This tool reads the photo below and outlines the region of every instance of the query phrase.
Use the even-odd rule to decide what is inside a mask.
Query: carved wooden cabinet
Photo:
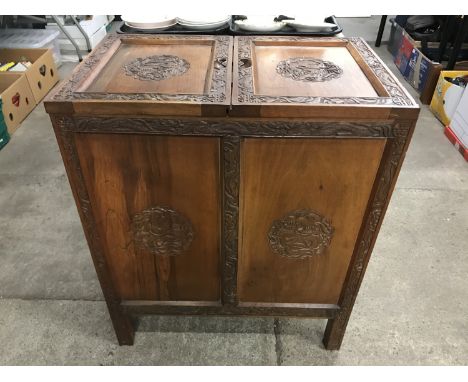
[[[120,344],[133,344],[134,331],[130,317],[141,314],[198,315],[256,315],[329,318],[324,340],[325,348],[338,350],[368,261],[418,115],[418,106],[367,44],[359,38],[233,37],[223,36],[109,35],[47,99],[46,102],[97,272]]]

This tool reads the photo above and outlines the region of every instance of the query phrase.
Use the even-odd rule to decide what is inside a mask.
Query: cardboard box
[[[34,97],[34,101],[37,105],[53,87],[58,82],[59,78],[51,49],[2,49],[0,51],[0,62],[21,61],[25,58],[33,63],[31,66],[25,73]]]
[[[467,147],[463,145],[463,144],[454,133],[450,128],[449,126],[446,126],[444,132],[444,133],[449,140],[455,147],[460,153],[464,158],[467,162],[468,160],[468,151]]]
[[[405,33],[402,37],[401,44],[395,57],[394,61],[396,65],[404,76],[408,69],[408,66],[412,52],[414,47],[412,43],[411,38]]]
[[[392,24],[389,44],[388,49],[394,58],[394,62],[409,84],[420,93],[420,99],[423,104],[430,104],[438,78],[443,66],[440,63],[432,61],[421,52],[417,47],[416,43],[404,29],[393,20],[390,20]]]
[[[0,73],[0,95],[2,102],[2,109],[3,119],[7,127],[9,135],[12,135],[20,125],[27,115],[33,110],[36,105],[35,100],[27,79],[24,74],[12,73],[5,72],[7,73]]]
[[[434,114],[445,126],[449,125],[452,117],[465,90],[465,87],[456,85],[450,80],[460,77],[468,76],[468,71],[441,71],[431,102],[430,107],[431,110]]]
[[[61,55],[58,40],[59,32],[51,30],[39,29],[26,29],[13,28],[9,29],[0,29],[0,48],[17,49],[19,48],[24,49],[52,49],[55,63],[58,68],[61,64]]]
[[[462,96],[452,117],[450,124],[450,128],[457,137],[464,147],[468,147],[468,88],[466,88]]]
[[[392,55],[394,59],[398,53],[398,51],[401,45],[401,41],[404,35],[410,40],[414,48],[418,49],[420,52],[424,52],[426,57],[431,61],[439,56],[440,42],[424,42],[416,40],[409,35],[402,26],[398,24],[394,18],[388,19],[391,27],[388,46],[388,50]],[[463,43],[458,56],[458,60],[468,60],[468,43]],[[445,53],[445,57],[449,52],[448,48]]]
[[[413,47],[404,75],[405,79],[421,94],[420,99],[423,104],[430,104],[438,78],[442,69],[442,65],[439,63],[433,62],[425,56],[417,48]]]
[[[388,47],[388,51],[393,55],[391,56],[395,59],[401,45],[401,42],[404,34],[406,33],[402,27],[396,23],[394,19],[390,19],[391,27],[389,40]]]

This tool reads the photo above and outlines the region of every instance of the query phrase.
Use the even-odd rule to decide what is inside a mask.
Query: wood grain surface
[[[376,91],[346,47],[341,46],[333,47],[301,46],[291,46],[286,43],[275,45],[262,46],[261,43],[254,44],[253,63],[254,91],[256,95],[287,96],[322,96],[327,97],[331,96],[352,97],[378,97]],[[342,69],[343,73],[339,78],[320,82],[306,82],[283,77],[277,73],[276,68],[279,62],[295,57],[320,59],[333,63]]]
[[[114,134],[110,135],[77,133],[75,137],[77,150],[90,200],[95,215],[98,232],[102,239],[106,258],[112,278],[120,298],[128,300],[159,300],[216,301],[220,299],[220,209],[219,138],[174,137]],[[155,255],[135,246],[131,229],[131,218],[140,211],[157,206],[167,206],[179,212],[192,223],[194,234],[193,242],[185,253],[175,256]]]
[[[247,302],[337,304],[353,252],[354,247],[385,145],[386,139],[289,139],[273,138],[266,140],[252,138],[243,140],[241,148],[240,224],[238,282],[239,301]],[[330,221],[334,229],[333,237],[326,253],[303,259],[286,258],[273,253],[269,245],[267,234],[273,222],[291,211],[306,208],[313,210]]]
[[[304,118],[345,120],[372,119],[388,119],[391,112],[395,107],[418,109],[417,104],[382,61],[361,38],[321,38],[290,36],[239,36],[234,39],[234,54],[232,100],[232,105],[228,114],[235,117]],[[327,77],[326,81],[315,81],[318,77]],[[335,75],[339,70],[343,71],[339,76]],[[315,59],[324,60],[319,64]]]
[[[117,93],[143,93],[148,92],[166,94],[203,94],[208,93],[211,84],[210,80],[213,61],[213,55],[214,41],[201,41],[197,44],[188,44],[181,40],[174,40],[171,44],[155,41],[151,44],[142,44],[122,43],[118,49],[97,77],[85,91],[92,92]],[[190,67],[184,74],[175,76],[161,80],[140,80],[127,75],[123,68],[136,59],[150,57],[156,55],[166,55],[175,56],[185,60],[189,63]]]

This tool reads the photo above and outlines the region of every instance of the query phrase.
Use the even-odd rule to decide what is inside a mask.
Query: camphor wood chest
[[[140,35],[109,35],[76,69],[70,78],[62,83],[46,101],[97,272],[120,345],[133,343],[134,332],[130,317],[143,314],[196,315],[260,315],[328,318],[324,341],[326,349],[339,349],[351,311],[418,116],[419,107],[365,42],[358,38],[327,38]]]

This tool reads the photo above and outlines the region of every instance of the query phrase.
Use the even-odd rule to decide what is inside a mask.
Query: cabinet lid
[[[234,63],[232,105],[231,114],[235,116],[270,117],[298,117],[387,118],[392,108],[418,108],[417,104],[380,59],[361,38],[318,38],[296,37],[248,36],[234,39]]]
[[[60,112],[86,114],[125,114],[211,116],[225,115],[231,99],[232,37],[226,36],[139,35],[110,34],[104,40],[75,70],[70,78],[66,80],[46,99],[46,108],[49,113]]]

